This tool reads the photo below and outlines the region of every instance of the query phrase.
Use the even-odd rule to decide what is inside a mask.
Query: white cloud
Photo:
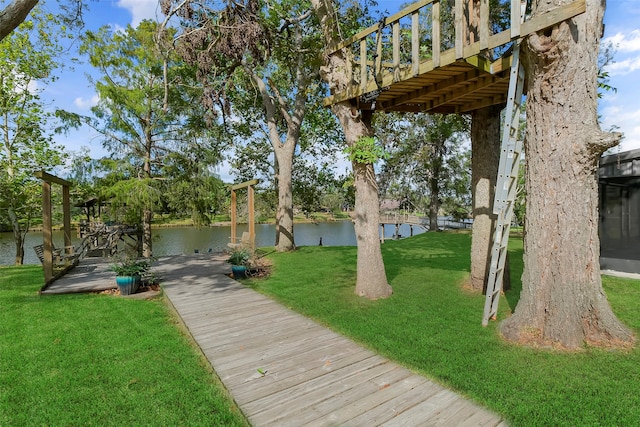
[[[115,33],[119,33],[124,34],[126,29],[126,28],[118,24],[111,24],[112,31]]]
[[[605,44],[611,42],[618,52],[622,53],[626,53],[640,51],[640,30],[636,29],[627,34],[619,32],[612,36],[606,38],[601,41]]]
[[[621,143],[621,150],[624,151],[640,148],[640,108],[633,110],[619,107],[618,105],[614,105],[606,107],[602,111],[602,130],[608,130],[613,126],[617,127],[616,131],[624,132],[624,138]]]
[[[82,97],[78,97],[74,99],[74,105],[79,108],[83,110],[87,110],[97,104],[99,100],[99,97],[96,93],[94,96],[89,99],[86,99]]]
[[[625,59],[621,61],[614,62],[606,66],[605,69],[609,72],[610,76],[621,75],[628,74],[637,70],[640,70],[640,56]]]
[[[27,92],[33,94],[40,90],[40,86],[36,80],[28,80],[25,86],[25,82],[18,77],[16,80],[16,85],[14,88],[14,93],[20,93]]]
[[[159,10],[159,0],[118,0],[117,6],[128,10],[132,16],[132,20],[131,24],[134,28],[137,27],[140,22],[145,19],[151,19],[156,20],[156,12],[160,13]]]

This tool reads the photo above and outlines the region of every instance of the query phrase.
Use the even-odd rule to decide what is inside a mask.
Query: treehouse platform
[[[467,113],[480,108],[504,104],[507,100],[510,67],[512,62],[511,47],[514,41],[532,33],[543,30],[586,11],[585,0],[578,0],[556,8],[544,14],[522,21],[522,10],[525,2],[511,0],[510,27],[493,33],[490,29],[501,27],[494,19],[487,0],[477,2],[466,0],[422,0],[389,17],[330,48],[328,54],[343,50],[350,60],[351,83],[345,90],[331,94],[324,102],[328,106],[347,101],[361,110],[442,113]]]

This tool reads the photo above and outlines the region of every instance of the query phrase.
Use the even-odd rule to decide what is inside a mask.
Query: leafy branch
[[[352,162],[367,164],[373,164],[382,159],[388,159],[389,155],[381,145],[376,142],[375,137],[362,137],[356,141],[356,143],[345,148],[344,152]]]

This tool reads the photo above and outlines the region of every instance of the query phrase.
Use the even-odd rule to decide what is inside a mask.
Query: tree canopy
[[[54,16],[37,10],[35,17],[22,23],[18,28],[0,42],[0,136],[2,143],[0,147],[0,219],[6,219],[12,226],[16,250],[15,264],[22,264],[24,255],[24,236],[28,231],[31,219],[39,210],[40,202],[38,182],[33,175],[35,171],[54,168],[65,160],[64,149],[54,143],[50,126],[55,119],[51,113],[46,111],[40,96],[43,86],[56,78],[55,71],[62,66],[59,61],[61,49],[59,43],[65,36],[64,30]]]

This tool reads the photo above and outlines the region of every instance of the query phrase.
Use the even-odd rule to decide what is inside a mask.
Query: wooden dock
[[[55,294],[98,292],[115,288],[115,273],[109,269],[110,265],[113,261],[107,258],[84,258],[79,264],[65,274],[49,285],[44,287],[41,293],[46,295]]]
[[[156,269],[162,274],[164,292],[206,357],[252,425],[257,426],[414,426],[418,425],[503,426],[507,423],[500,417],[463,398],[455,393],[368,350],[227,277],[230,268],[220,256],[201,255],[163,258]]]

